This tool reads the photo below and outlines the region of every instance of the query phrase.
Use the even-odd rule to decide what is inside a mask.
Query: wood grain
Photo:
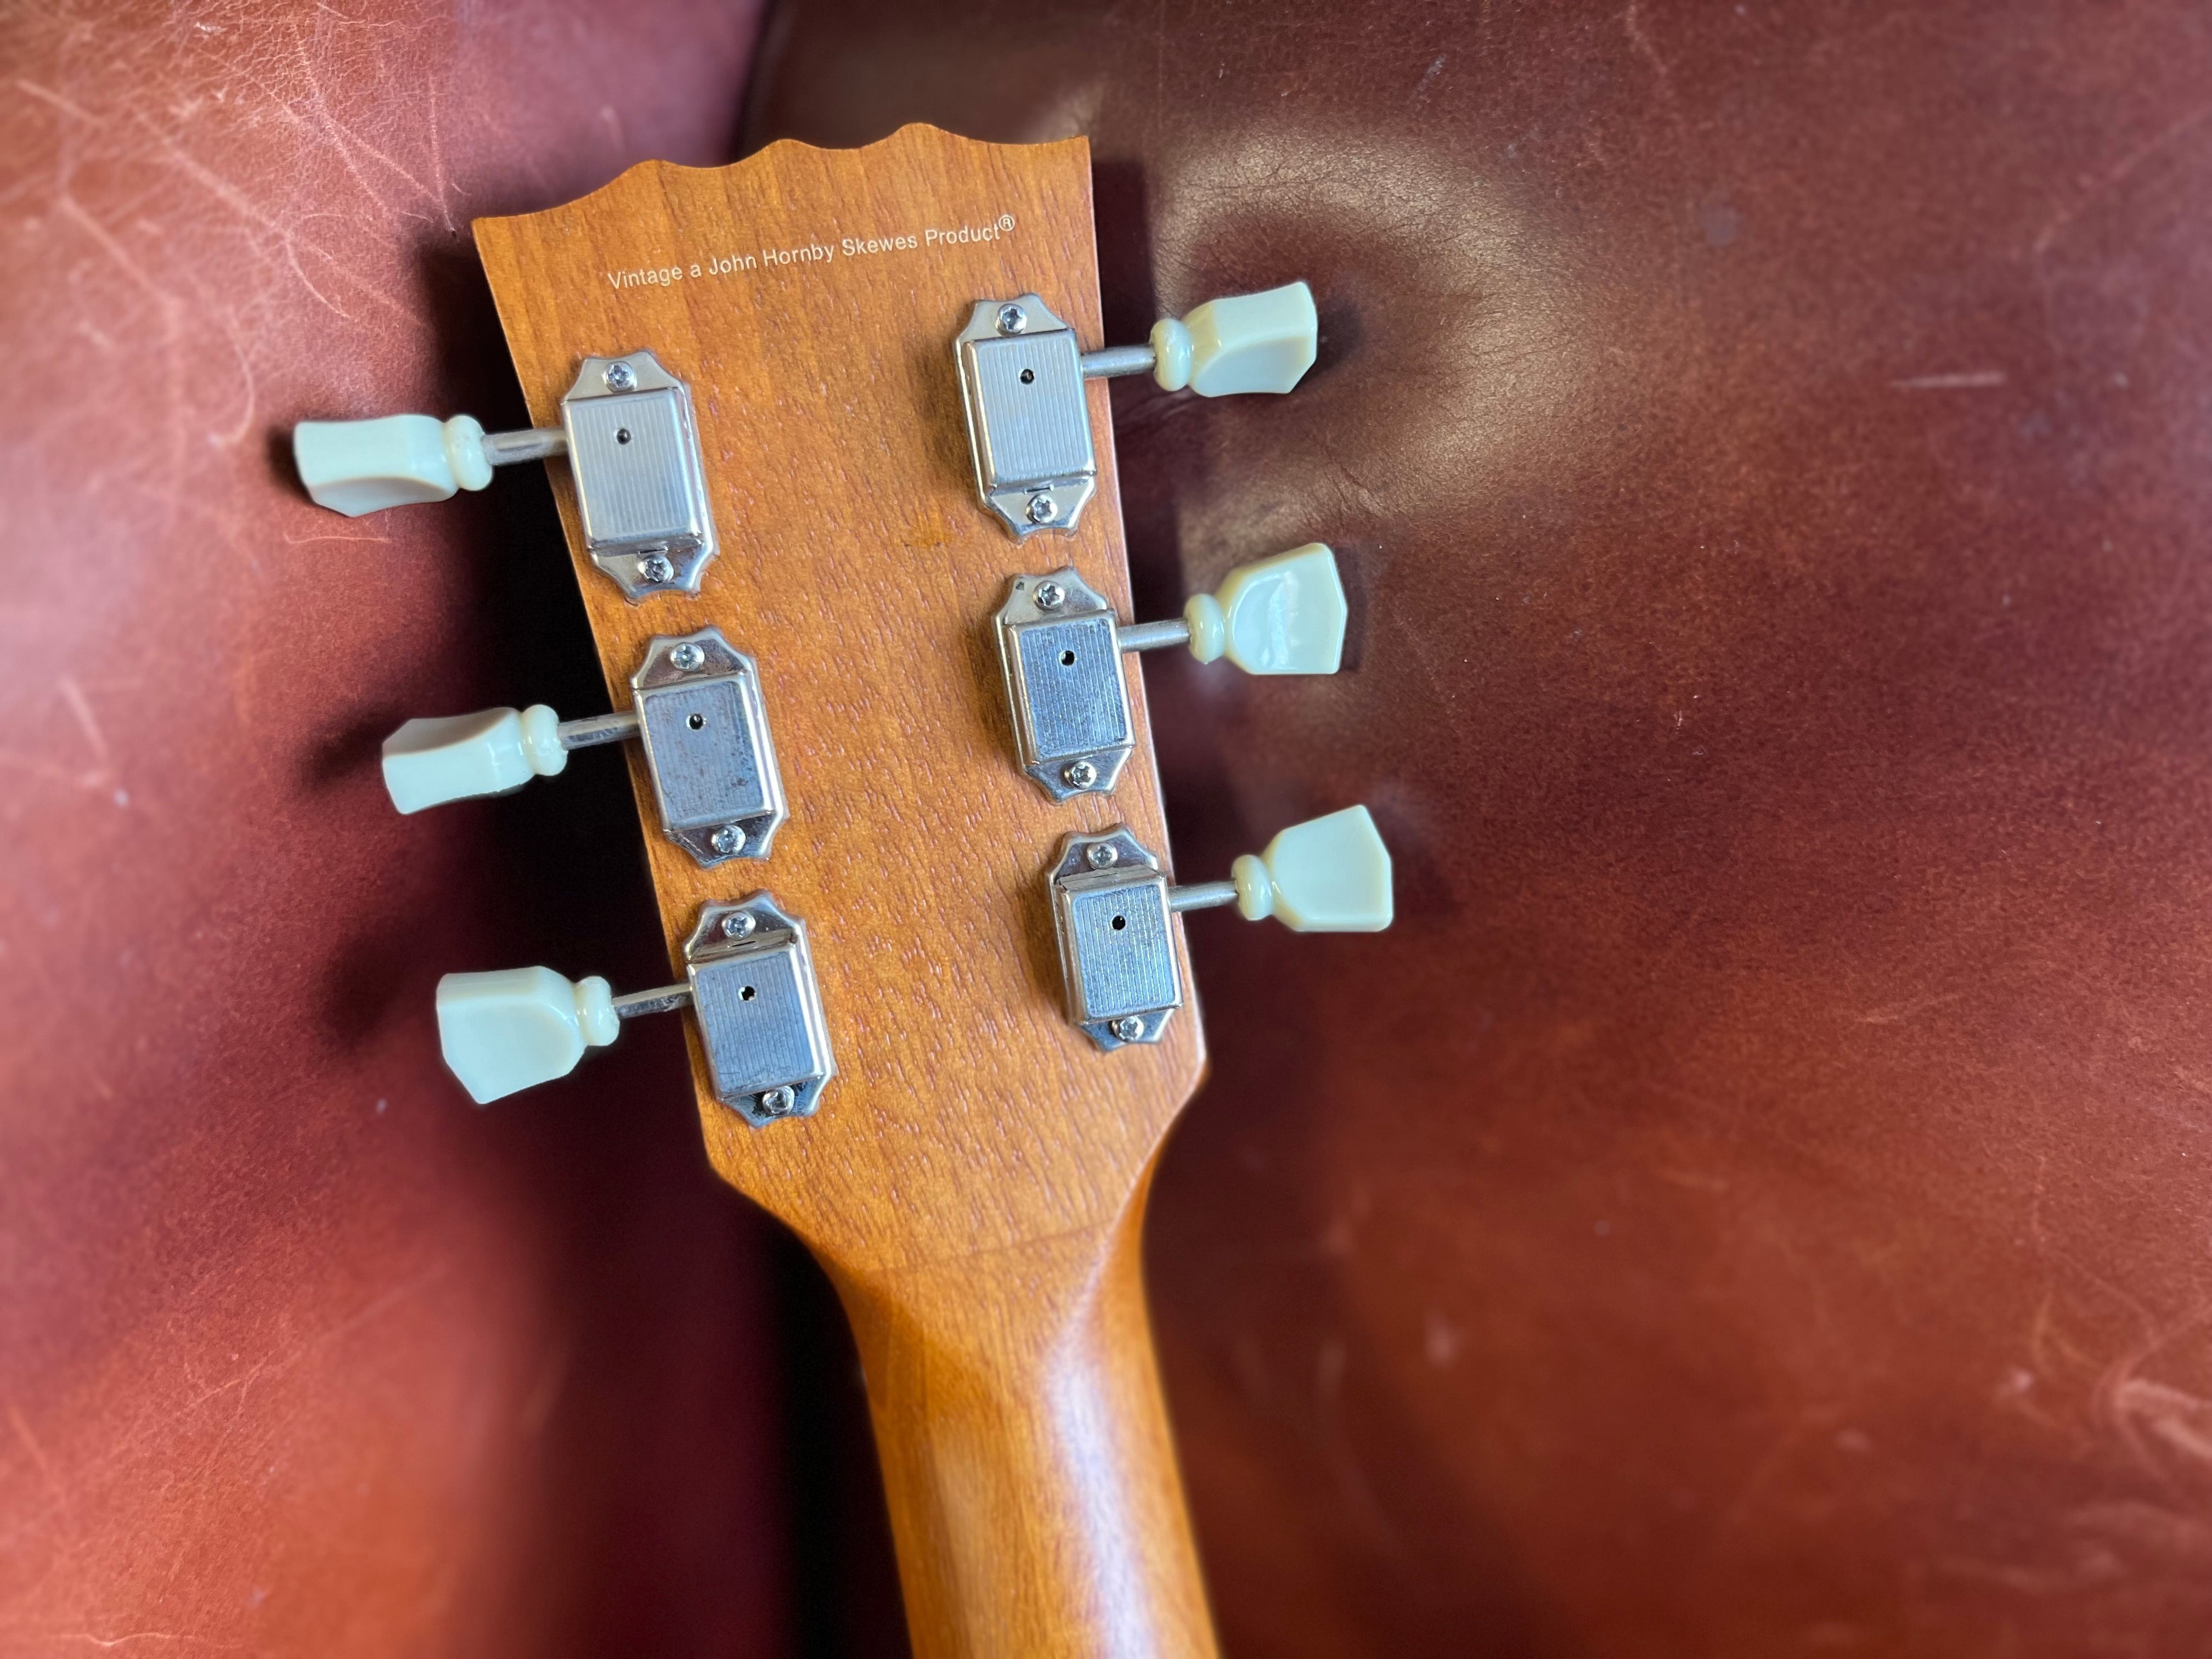
[[[1127,823],[1148,846],[1167,850],[1139,675],[1128,677],[1140,744],[1113,797],[1053,805],[1017,769],[988,622],[1013,574],[1069,562],[1128,616],[1127,581],[1104,386],[1089,388],[1102,484],[1079,533],[1014,543],[975,500],[951,342],[975,300],[1038,291],[1073,321],[1086,347],[1101,343],[1086,143],[995,147],[914,126],[864,150],[828,151],[786,142],[720,170],[647,163],[566,208],[477,223],[477,240],[534,421],[551,426],[580,358],[648,348],[693,387],[721,549],[699,598],[631,605],[584,558],[567,468],[550,468],[615,707],[649,637],[714,624],[757,659],[792,811],[769,862],[703,872],[654,828],[646,840],[672,963],[700,904],[765,888],[808,923],[839,1070],[816,1117],[755,1130],[711,1098],[695,1032],[692,1058],[707,1146],[719,1172],[805,1237],[839,1285],[862,1352],[918,1655],[1208,1655],[1213,1648],[1153,1361],[1137,1264],[1146,1191],[1164,1133],[1202,1075],[1203,1048],[1194,1006],[1175,1017],[1162,1043],[1102,1054],[1065,1019],[1042,874],[1063,835]],[[632,756],[644,821],[656,825],[641,763]],[[623,272],[675,271],[665,282],[622,283]],[[851,252],[845,240],[915,243]]]

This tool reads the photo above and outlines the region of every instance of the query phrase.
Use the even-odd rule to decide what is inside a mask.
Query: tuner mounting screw
[[[1072,787],[1079,790],[1089,789],[1096,783],[1098,775],[1097,767],[1089,760],[1077,760],[1065,768],[1061,775],[1064,781]]]
[[[1111,843],[1099,842],[1090,847],[1085,854],[1086,860],[1092,868],[1103,869],[1114,866],[1118,860],[1118,852]]]
[[[1054,521],[1059,515],[1058,504],[1051,495],[1042,493],[1030,497],[1027,505],[1026,515],[1034,524],[1043,525]]]
[[[1025,311],[1018,304],[1008,303],[1001,306],[997,312],[996,321],[1000,331],[1006,334],[1018,334],[1025,330],[1028,321]]]
[[[696,672],[704,665],[705,653],[697,643],[686,642],[674,647],[670,653],[672,664],[680,671],[687,672]]]
[[[1143,1036],[1145,1027],[1143,1020],[1138,1016],[1129,1015],[1113,1020],[1110,1029],[1114,1036],[1123,1042],[1134,1042]]]
[[[763,1092],[757,1098],[757,1108],[763,1116],[777,1117],[788,1114],[796,1103],[796,1092],[787,1085],[775,1088]]]
[[[726,915],[720,924],[720,931],[726,938],[739,940],[748,938],[757,930],[757,923],[751,913],[740,911]]]
[[[709,838],[709,845],[715,854],[726,856],[733,854],[743,847],[744,840],[744,833],[734,825],[725,825],[714,830]]]
[[[639,561],[638,572],[641,580],[647,583],[655,585],[665,584],[672,579],[674,573],[672,562],[663,554],[654,553],[644,556]]]
[[[1048,580],[1039,583],[1033,595],[1036,605],[1042,610],[1057,610],[1065,601],[1066,596],[1065,590],[1056,582]]]
[[[617,392],[627,392],[634,388],[636,376],[628,363],[617,362],[609,366],[604,373],[605,383],[610,391]]]

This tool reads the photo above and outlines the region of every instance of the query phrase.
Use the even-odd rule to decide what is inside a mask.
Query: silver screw
[[[734,825],[725,825],[714,830],[709,838],[709,846],[716,854],[726,856],[733,854],[743,847],[744,838],[742,831]]]
[[[1040,525],[1050,523],[1057,518],[1059,510],[1055,499],[1048,494],[1039,494],[1030,497],[1028,503],[1027,516],[1033,523]]]
[[[1018,334],[1025,330],[1028,321],[1025,311],[1018,304],[1008,303],[999,307],[996,318],[999,331],[1006,334]]]
[[[741,911],[725,915],[720,923],[720,931],[725,937],[732,939],[743,939],[748,938],[756,931],[757,924],[755,917],[750,913]]]
[[[1076,790],[1089,789],[1097,780],[1097,768],[1088,760],[1078,760],[1066,766],[1062,772],[1063,781]]]
[[[1134,1042],[1142,1036],[1145,1029],[1144,1023],[1140,1018],[1133,1015],[1121,1017],[1113,1022],[1110,1029],[1114,1036],[1124,1042]]]
[[[1066,593],[1061,585],[1048,580],[1038,583],[1033,596],[1036,605],[1041,609],[1048,611],[1057,609],[1065,602]]]
[[[645,556],[639,562],[638,570],[641,579],[647,584],[659,585],[669,582],[674,575],[672,562],[665,555],[656,553]]]
[[[793,1088],[785,1085],[763,1092],[758,1097],[757,1104],[759,1115],[769,1117],[777,1117],[788,1114],[796,1104],[796,1094]]]
[[[672,663],[679,670],[686,672],[696,672],[703,665],[705,656],[702,647],[696,643],[687,642],[676,646],[670,653]]]
[[[1118,860],[1118,851],[1111,843],[1102,842],[1094,844],[1088,848],[1085,855],[1087,862],[1093,869],[1103,869],[1114,866]]]
[[[635,374],[627,363],[617,362],[609,366],[604,374],[605,384],[611,392],[621,392],[631,390],[635,386]]]

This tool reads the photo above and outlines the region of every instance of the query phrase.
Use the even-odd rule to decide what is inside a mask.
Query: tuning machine
[[[1193,596],[1181,617],[1133,626],[1119,625],[1108,602],[1068,567],[1045,576],[1018,576],[994,623],[1020,764],[1055,800],[1113,790],[1135,740],[1121,654],[1185,644],[1201,663],[1224,657],[1252,674],[1334,674],[1340,665],[1348,611],[1332,550],[1316,542],[1235,569],[1215,593]]]
[[[684,946],[685,982],[619,997],[597,975],[574,982],[544,967],[446,975],[440,981],[435,1000],[442,1054],[450,1069],[479,1105],[568,1074],[590,1048],[612,1043],[624,1018],[691,1006],[702,1036],[714,1096],[757,1127],[781,1118],[811,1115],[835,1066],[805,927],[763,891],[738,902],[705,906]]]
[[[1070,1017],[1103,1050],[1159,1040],[1170,1016],[1186,1000],[1169,920],[1172,914],[1234,903],[1249,921],[1273,916],[1298,932],[1376,932],[1388,928],[1394,918],[1391,859],[1365,806],[1355,806],[1282,830],[1261,854],[1239,856],[1227,881],[1172,886],[1157,859],[1125,826],[1100,834],[1072,834],[1064,840],[1048,880]]]
[[[1036,294],[976,303],[967,325],[955,338],[955,350],[979,495],[1018,540],[1041,529],[1073,531],[1095,489],[1097,467],[1083,381],[1149,372],[1164,389],[1207,396],[1290,392],[1316,361],[1318,316],[1308,284],[1298,282],[1261,293],[1218,299],[1200,306],[1184,318],[1159,320],[1147,344],[1083,352],[1073,329]]]
[[[495,708],[465,716],[410,720],[392,734],[383,745],[382,770],[394,806],[405,814],[468,797],[507,793],[538,776],[561,773],[574,749],[634,738],[641,740],[664,830],[705,867],[738,858],[764,859],[787,812],[756,664],[710,626],[687,635],[653,638],[634,677],[631,710],[564,723],[546,706]]]
[[[587,357],[562,404],[562,427],[489,434],[474,417],[400,415],[362,421],[301,422],[294,430],[295,459],[303,483],[317,503],[351,517],[403,504],[447,500],[461,489],[483,489],[497,465],[567,454],[572,467],[587,553],[634,603],[665,592],[698,593],[704,567],[718,550],[692,399],[686,383],[667,372],[649,349],[615,357]]]

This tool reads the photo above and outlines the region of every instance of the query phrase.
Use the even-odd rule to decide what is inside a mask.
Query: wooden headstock
[[[698,593],[632,603],[588,560],[569,474],[550,468],[608,685],[619,710],[648,638],[714,626],[757,661],[790,811],[769,860],[704,869],[657,832],[646,843],[673,961],[702,905],[764,888],[805,924],[838,1070],[814,1115],[753,1127],[713,1097],[696,1030],[691,1042],[705,1140],[716,1170],[805,1237],[841,1287],[865,1359],[918,1653],[1201,1655],[1212,1646],[1165,1426],[1139,1285],[1137,1242],[1152,1161],[1205,1066],[1197,1009],[1186,1006],[1158,1042],[1102,1054],[1066,1018],[1044,875],[1064,835],[1124,824],[1163,856],[1168,848],[1139,675],[1129,677],[1137,745],[1114,794],[1051,802],[1018,769],[990,623],[1012,576],[1070,563],[1124,616],[1129,591],[1104,386],[1086,390],[1100,465],[1097,493],[1075,534],[1018,544],[977,503],[951,340],[979,298],[1036,292],[1091,341],[1101,331],[1086,142],[990,146],[915,125],[864,150],[824,151],[787,142],[719,170],[643,164],[584,200],[539,214],[477,222],[477,238],[534,420],[551,428],[581,360],[647,349],[690,386],[720,549]],[[632,756],[642,811],[653,810],[644,765]],[[1179,919],[1172,945],[1190,979]]]

